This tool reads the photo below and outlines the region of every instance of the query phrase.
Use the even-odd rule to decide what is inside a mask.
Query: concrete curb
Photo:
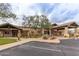
[[[21,41],[17,42],[4,45],[1,45],[0,47],[0,51],[13,47],[24,44],[25,43],[27,43],[33,41],[45,42],[50,43],[60,43],[60,41],[58,40],[45,40],[39,39],[27,38],[29,39],[25,39]]]

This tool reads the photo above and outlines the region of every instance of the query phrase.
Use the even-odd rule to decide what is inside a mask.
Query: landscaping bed
[[[4,38],[0,38],[0,45],[9,44],[10,43],[17,42],[16,39]]]

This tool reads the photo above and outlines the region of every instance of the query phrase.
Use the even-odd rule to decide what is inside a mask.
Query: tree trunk
[[[30,29],[28,32],[28,37],[30,37]]]
[[[42,35],[44,35],[44,28],[42,28]]]
[[[31,38],[31,27],[29,28],[28,37]]]
[[[51,37],[51,29],[49,29],[49,34]]]
[[[65,27],[64,34],[65,37],[69,37],[68,28],[69,27]]]

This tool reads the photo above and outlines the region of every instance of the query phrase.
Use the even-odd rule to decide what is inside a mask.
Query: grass
[[[11,43],[16,42],[16,39],[5,38],[1,38],[0,36],[0,45],[8,44]]]

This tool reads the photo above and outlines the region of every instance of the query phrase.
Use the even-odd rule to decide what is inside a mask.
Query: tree
[[[0,3],[0,18],[16,18],[16,15],[13,13],[12,13],[11,9],[12,11],[11,5],[8,3]]]
[[[13,12],[12,14],[12,9],[10,4],[8,3],[0,3],[0,19],[1,17],[2,21],[7,22],[6,20],[8,19],[5,18],[14,18],[15,20],[16,16]],[[17,38],[20,40],[20,37]],[[17,35],[18,35],[18,34],[17,33]]]
[[[51,24],[46,16],[44,15],[38,16],[40,15],[34,15],[36,16],[31,16],[27,17],[27,24],[31,29],[31,27],[35,29],[40,28],[42,29],[42,35],[44,35],[44,29],[49,29],[50,36],[51,34]],[[24,20],[26,20],[26,17],[24,15]],[[26,21],[25,22],[26,24]],[[26,25],[25,24],[25,26],[26,26]],[[30,29],[30,31],[31,31],[31,30]]]
[[[34,16],[30,16],[26,17],[24,14],[22,19],[24,20],[23,24],[25,27],[29,27],[29,28],[33,27],[34,21]],[[30,38],[31,30],[31,29],[29,29],[28,35]]]
[[[32,27],[35,28],[39,28],[40,26],[40,16],[36,15],[33,17],[33,23]]]
[[[28,24],[28,17],[27,17],[24,15],[22,15],[22,19],[23,21],[22,25],[25,26]]]
[[[44,29],[49,29],[49,33],[51,36],[51,24],[48,19],[45,15],[41,15],[40,17],[42,18],[40,19],[41,21],[40,25],[41,23],[42,35],[44,35]]]

